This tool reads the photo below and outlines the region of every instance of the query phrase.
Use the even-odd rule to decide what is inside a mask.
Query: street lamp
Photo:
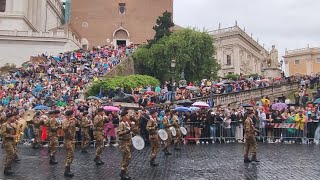
[[[174,80],[175,73],[176,61],[174,57],[171,61],[171,69],[172,83],[171,81],[172,85],[172,90],[174,93],[175,89],[175,78]]]
[[[212,69],[211,73],[211,79],[210,77],[211,81],[210,85],[211,83],[210,91],[210,95],[209,104],[212,109],[214,107],[213,94],[213,75],[214,73]]]

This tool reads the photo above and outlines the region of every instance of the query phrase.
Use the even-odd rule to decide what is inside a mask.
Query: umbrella
[[[262,79],[261,81],[265,82],[269,82],[271,80],[267,79]]]
[[[274,110],[279,110],[280,111],[287,108],[289,106],[287,104],[283,103],[276,103],[274,104],[270,107]]]
[[[316,104],[320,104],[320,98],[316,99],[313,103]]]
[[[113,106],[104,106],[103,109],[107,111],[119,111],[121,110],[117,107]]]
[[[242,107],[252,107],[252,105],[248,104],[241,104]]]
[[[90,100],[91,99],[100,100],[100,98],[94,96],[90,96],[86,99]]]
[[[201,108],[197,107],[190,107],[190,110],[193,111],[197,111]]]
[[[59,57],[53,57],[53,59],[57,61],[61,61],[61,58]]]
[[[36,106],[34,109],[37,110],[49,110],[49,107],[47,106],[41,105]]]
[[[203,108],[209,107],[209,105],[207,103],[203,102],[196,102],[191,105],[193,106]]]
[[[236,82],[232,80],[231,80],[226,80],[221,82],[224,84],[232,84]]]
[[[189,106],[190,106],[194,103],[189,99],[185,99],[187,100],[180,100],[175,102],[179,105],[181,105],[186,107]]]
[[[188,86],[185,88],[191,91],[194,91],[198,89],[197,87],[193,86]]]
[[[152,91],[147,91],[144,93],[151,95],[152,95],[156,92]]]
[[[184,107],[176,107],[175,110],[181,112],[188,112],[189,111],[190,113],[191,109],[190,108]]]

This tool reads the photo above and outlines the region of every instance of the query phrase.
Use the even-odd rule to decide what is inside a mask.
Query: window
[[[231,55],[227,55],[227,61],[226,65],[231,65]]]
[[[0,0],[0,12],[5,12],[6,2],[6,0]]]
[[[125,8],[126,4],[124,3],[119,3],[119,14],[125,14]]]
[[[317,58],[316,63],[320,63],[320,58]]]
[[[300,60],[295,60],[295,64],[300,64]]]

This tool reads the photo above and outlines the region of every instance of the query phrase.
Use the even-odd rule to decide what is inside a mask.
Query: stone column
[[[240,66],[241,68],[240,50],[240,47],[237,45],[236,44],[233,48],[234,59],[232,61],[234,64],[234,73],[239,74],[241,73]]]
[[[6,7],[5,12],[9,12],[13,11],[13,0],[6,0]]]

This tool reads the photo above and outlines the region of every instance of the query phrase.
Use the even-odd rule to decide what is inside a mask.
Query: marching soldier
[[[18,162],[22,160],[20,158],[19,160],[17,148],[18,143],[19,143],[21,142],[17,142],[15,139],[14,148],[14,162]],[[13,114],[14,117],[13,118],[17,121],[13,122],[17,125],[15,125],[17,129],[20,125],[20,129],[22,126],[22,125],[18,123],[17,119],[21,118],[19,116],[19,112],[18,114],[15,110]],[[21,137],[21,134],[17,135]]]
[[[76,130],[76,126],[77,122],[76,118],[74,118],[72,109],[65,112],[66,118],[66,119],[63,124],[62,127],[64,131],[64,146],[66,150],[65,169],[64,176],[68,177],[72,177],[75,175],[70,171],[70,167],[72,163],[74,156],[75,142],[76,142],[75,138]]]
[[[244,162],[247,163],[254,161],[255,162],[260,162],[257,160],[256,153],[256,147],[257,145],[255,137],[255,132],[260,132],[256,129],[255,128],[252,119],[253,115],[254,117],[254,113],[252,110],[248,110],[247,113],[248,116],[244,123],[245,135],[244,153]],[[249,150],[252,149],[252,153],[253,155],[251,160],[248,158]]]
[[[160,150],[160,140],[157,132],[158,126],[157,119],[157,112],[153,110],[150,113],[151,116],[149,120],[148,121],[147,125],[147,129],[149,133],[149,139],[151,143],[151,150],[150,161],[150,165],[153,167],[158,166],[159,164],[155,162],[156,157]]]
[[[177,115],[177,111],[174,110],[173,112],[172,121],[172,125],[175,129],[176,131],[176,135],[174,141],[175,150],[180,150],[180,146],[179,148],[181,139],[181,133],[179,124],[179,120]]]
[[[105,162],[101,161],[101,156],[103,148],[103,144],[104,136],[103,130],[105,122],[104,121],[104,110],[103,108],[99,108],[97,111],[97,115],[94,118],[94,123],[93,121],[94,126],[94,130],[93,134],[94,138],[96,141],[96,146],[95,144],[96,151],[96,155],[94,160],[96,163],[96,165],[103,165],[104,163]]]
[[[166,155],[171,155],[173,154],[169,152],[168,149],[171,144],[172,140],[172,138],[171,133],[172,135],[170,128],[172,126],[169,119],[170,115],[170,111],[171,110],[167,109],[165,111],[165,116],[163,117],[163,121],[162,121],[164,128],[168,135],[168,139],[165,141],[165,145],[163,151],[165,154]]]
[[[82,153],[86,153],[88,152],[87,149],[89,147],[90,143],[90,137],[89,132],[90,128],[92,125],[92,121],[88,119],[88,112],[83,112],[83,117],[81,119],[81,136],[82,134],[81,148],[82,150],[81,151]]]
[[[33,122],[34,137],[33,148],[38,148],[40,147],[41,137],[41,125],[43,125],[43,121],[41,121],[40,117],[40,113],[37,113],[35,117],[32,122]]]
[[[47,124],[49,132],[49,139],[50,139],[49,143],[49,147],[50,159],[49,163],[52,165],[56,164],[58,163],[55,158],[55,155],[57,152],[59,144],[58,140],[58,136],[57,131],[60,126],[61,126],[57,119],[59,115],[60,111],[58,110],[54,110],[49,112],[50,117],[48,121],[47,120]]]
[[[135,133],[135,135],[140,135],[140,119],[141,115],[140,112],[135,112],[137,113],[130,116],[131,126],[132,131],[136,132]]]
[[[15,158],[15,152],[14,148],[16,143],[15,141],[16,137],[16,125],[15,120],[16,120],[13,114],[9,113],[5,116],[7,117],[7,122],[3,123],[0,130],[0,134],[3,139],[3,143],[6,154],[4,165],[4,174],[6,175],[10,175],[14,173],[11,170],[11,165]]]
[[[120,174],[121,180],[128,180],[132,179],[127,175],[128,166],[131,159],[131,153],[132,145],[131,134],[130,134],[132,129],[128,121],[128,112],[123,112],[121,115],[122,120],[121,121],[118,128],[117,133],[119,137],[120,144],[120,148],[122,152],[121,172]]]

